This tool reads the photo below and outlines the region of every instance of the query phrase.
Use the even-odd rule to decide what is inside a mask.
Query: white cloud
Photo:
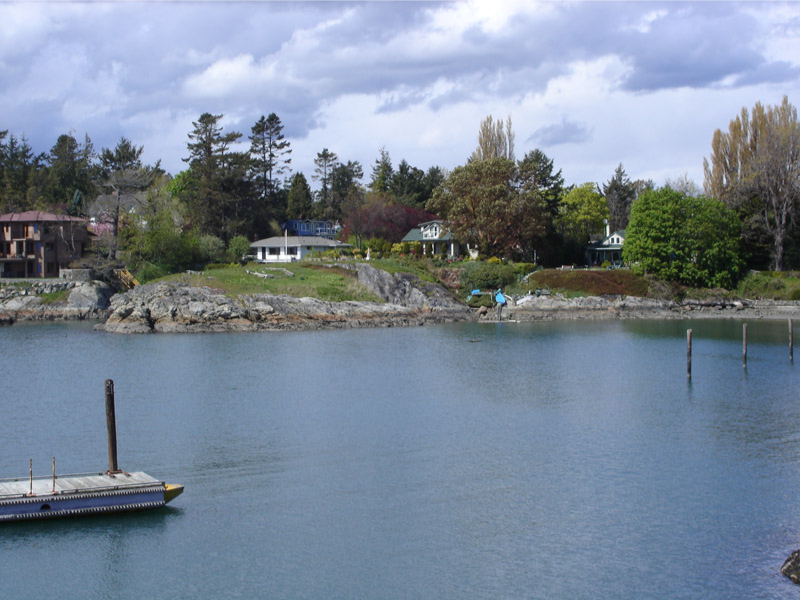
[[[316,153],[326,146],[345,160],[359,160],[368,175],[381,147],[386,147],[396,165],[403,158],[423,170],[435,164],[452,169],[474,150],[479,122],[487,115],[512,116],[520,155],[540,144],[570,183],[607,180],[621,161],[633,178],[688,175],[697,180],[714,129],[754,102],[777,103],[786,92],[795,103],[800,95],[800,8],[795,4],[542,2],[469,1],[433,3],[15,3],[0,3],[0,129],[29,134],[38,152],[50,148],[59,134],[72,130],[88,132],[99,148],[113,146],[121,134],[144,146],[150,162],[160,157],[168,171],[180,171],[192,122],[204,112],[226,115],[224,124],[245,134],[261,114],[277,113],[294,148],[292,165],[310,178]]]

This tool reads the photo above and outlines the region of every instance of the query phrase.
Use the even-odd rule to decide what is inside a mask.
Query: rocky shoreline
[[[193,287],[178,283],[146,284],[116,295],[112,287],[100,282],[71,283],[62,289],[69,292],[67,301],[47,303],[38,294],[4,290],[0,295],[0,324],[11,324],[18,321],[99,320],[95,328],[114,333],[170,333],[303,330],[381,327],[403,327],[462,321],[497,321],[497,311],[488,309],[471,310],[442,286],[422,281],[414,275],[399,273],[393,275],[366,265],[357,265],[357,279],[384,302],[328,302],[316,299],[267,294],[245,295],[233,298],[212,287]],[[551,296],[527,296],[516,300],[502,311],[502,321],[528,322],[563,319],[572,320],[720,318],[727,319],[783,319],[800,317],[800,302],[762,300],[758,301],[690,300],[681,303],[626,296],[567,298],[556,294]]]
[[[553,296],[530,296],[520,299],[503,311],[504,319],[519,321],[553,320],[558,319],[576,320],[589,319],[595,320],[612,319],[700,319],[704,318],[723,319],[776,319],[800,317],[800,302],[765,300],[689,300],[678,302],[626,296],[566,298],[558,294]],[[483,318],[496,318],[496,314],[490,311]]]
[[[0,325],[10,325],[17,321],[91,320],[104,319],[108,316],[109,302],[116,290],[106,283],[97,281],[87,282],[65,282],[40,286],[34,283],[30,287],[18,289],[12,288],[5,288],[0,291]],[[41,295],[54,292],[68,292],[66,301],[48,303]]]

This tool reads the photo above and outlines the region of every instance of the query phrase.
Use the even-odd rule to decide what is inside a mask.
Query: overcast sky
[[[652,179],[658,184],[685,174],[702,186],[702,160],[709,154],[712,133],[757,101],[774,106],[786,95],[796,107],[800,98],[800,3],[656,2],[543,2],[498,0],[454,2],[0,2],[0,130],[27,137],[36,152],[48,152],[60,134],[72,132],[81,142],[87,133],[97,148],[113,147],[122,135],[143,147],[147,163],[157,160],[173,175],[186,167],[188,132],[202,113],[224,114],[224,130],[248,134],[260,115],[278,114],[293,149],[291,167],[311,180],[315,155],[324,148],[364,165],[365,183],[383,146],[396,166],[403,159],[424,170],[436,165],[449,169],[464,163],[476,146],[479,123],[488,115],[512,119],[518,158],[537,147],[553,159],[568,184],[608,181],[620,162],[632,179]]]

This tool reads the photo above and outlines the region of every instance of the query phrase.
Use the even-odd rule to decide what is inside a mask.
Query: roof
[[[435,220],[422,223],[412,229],[403,237],[402,242],[423,242],[446,241],[451,241],[454,239],[452,234],[449,229],[445,226],[443,221],[439,220]],[[435,238],[428,237],[424,238],[421,230],[433,224],[438,224],[440,227],[440,235]]]
[[[601,240],[593,242],[587,245],[587,248],[593,250],[618,250],[622,248],[625,236],[625,229],[620,230],[616,230]],[[622,243],[612,243],[607,240],[618,237],[622,239]]]
[[[249,247],[282,247],[286,246],[291,247],[309,246],[314,247],[336,248],[353,247],[349,244],[346,244],[337,240],[333,240],[317,236],[276,236],[252,242]]]
[[[86,220],[82,218],[65,215],[58,215],[41,211],[28,211],[20,213],[9,213],[0,215],[0,222],[82,222]]]

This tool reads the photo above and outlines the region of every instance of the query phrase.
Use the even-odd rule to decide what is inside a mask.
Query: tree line
[[[606,182],[566,186],[561,171],[541,149],[532,149],[517,160],[512,122],[488,117],[479,125],[477,149],[450,172],[436,165],[425,171],[402,160],[395,167],[386,148],[381,148],[364,185],[365,169],[358,161],[343,160],[327,147],[316,154],[312,178],[320,188],[314,193],[304,173],[291,171],[291,143],[284,137],[282,121],[275,113],[260,117],[250,129],[246,151],[242,133],[223,129],[222,116],[203,112],[187,135],[185,169],[173,176],[140,160],[144,148],[123,137],[115,147],[96,151],[88,135],[80,142],[73,132],[61,135],[49,152],[36,154],[26,139],[0,130],[0,212],[18,212],[34,209],[94,217],[112,225],[103,253],[113,259],[120,248],[132,262],[168,270],[235,256],[257,238],[280,234],[280,223],[287,219],[329,219],[342,224],[342,236],[359,247],[370,238],[396,244],[417,223],[435,218],[445,219],[456,237],[485,255],[549,265],[583,263],[586,244],[605,232],[628,229],[626,259],[646,270],[681,279],[675,269],[660,270],[643,257],[642,232],[657,229],[686,247],[689,237],[676,234],[677,214],[690,215],[686,224],[722,213],[704,208],[714,201],[737,217],[710,229],[734,237],[739,244],[737,268],[788,268],[800,264],[797,226],[800,146],[796,110],[786,99],[776,108],[759,104],[732,120],[727,132],[714,132],[710,157],[704,161],[704,193],[684,175],[657,188],[651,180],[630,179],[621,163]],[[698,261],[697,250],[684,255],[672,249],[666,262]],[[672,210],[671,217],[653,213],[653,207]]]

